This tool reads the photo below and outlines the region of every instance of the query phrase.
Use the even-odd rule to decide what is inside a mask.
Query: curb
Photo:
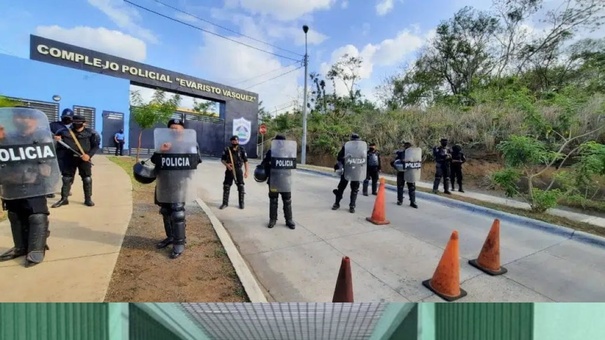
[[[224,226],[203,200],[198,197],[195,201],[201,208],[210,220],[217,235],[227,254],[229,259],[232,264],[241,283],[251,303],[267,303],[268,301],[255,277],[243,258]]]
[[[581,231],[577,231],[571,228],[561,226],[533,219],[504,212],[449,198],[427,193],[417,190],[416,195],[421,198],[426,200],[438,202],[449,206],[463,209],[470,212],[482,214],[531,228],[562,236],[575,241],[603,248],[605,248],[605,238],[603,237],[591,234]],[[296,169],[300,171],[317,174],[329,177],[334,177],[333,174],[319,170],[299,168]],[[386,184],[386,189],[392,191],[396,191],[396,186],[390,184]]]

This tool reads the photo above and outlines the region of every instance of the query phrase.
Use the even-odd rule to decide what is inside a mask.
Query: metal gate
[[[138,125],[133,117],[132,110],[131,108],[131,118],[129,122],[129,154],[134,156],[137,152],[137,148],[139,144],[139,135],[142,130],[140,155],[152,155],[154,148],[154,132],[153,132],[155,128],[166,128],[166,122],[161,122],[150,128],[144,129],[144,130]],[[176,113],[171,117],[174,118],[183,119],[182,114]]]
[[[132,303],[129,303],[129,340],[179,340],[182,338],[172,332],[150,316],[144,311]]]
[[[59,121],[59,103],[38,101],[20,98],[10,97],[4,97],[10,100],[18,102],[22,105],[37,109],[43,112],[47,115],[49,122]]]
[[[115,153],[116,149],[114,138],[115,134],[120,131],[118,130],[124,129],[124,113],[108,111],[102,111],[102,133],[101,131],[102,138],[101,145],[104,153]]]
[[[225,136],[224,120],[212,117],[201,116],[197,115],[185,114],[185,124],[186,128],[192,129],[196,130],[198,143],[202,154],[211,156],[220,157],[225,146],[224,140],[225,140],[224,134]]]
[[[95,130],[96,130],[96,125],[95,116],[96,110],[95,108],[76,105],[75,106],[74,104],[73,109],[75,115],[79,115],[85,118],[87,123],[87,127],[91,128]]]

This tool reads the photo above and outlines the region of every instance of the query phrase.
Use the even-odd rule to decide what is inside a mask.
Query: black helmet
[[[232,135],[234,136],[230,137],[230,141],[239,141],[239,137],[236,135]]]
[[[279,134],[275,136],[274,139],[275,140],[286,140],[285,136]]]
[[[359,140],[360,138],[360,136],[356,133],[352,133],[350,137],[350,140]]]
[[[258,164],[260,165],[257,165],[254,171],[254,177],[255,181],[261,183],[261,182],[265,182],[267,179],[267,175],[264,168],[262,164]]]
[[[75,123],[80,122],[78,123],[82,123],[86,122],[86,121],[85,117],[78,115],[73,115],[73,122]]]
[[[73,117],[75,115],[72,109],[67,108],[63,110],[61,114],[61,118],[68,117]]]
[[[169,128],[173,125],[175,124],[180,125],[184,127],[184,123],[181,119],[175,118],[168,120],[167,127]]]
[[[133,176],[138,183],[145,184],[149,184],[155,181],[156,177],[155,166],[153,166],[151,162],[142,161],[137,163],[133,167]]]

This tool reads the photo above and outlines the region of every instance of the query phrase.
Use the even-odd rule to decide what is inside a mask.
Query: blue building
[[[130,85],[140,86],[212,101],[219,103],[219,118],[205,118],[190,112],[180,112],[174,113],[185,121],[185,127],[196,130],[202,154],[219,155],[233,134],[240,136],[240,143],[251,157],[257,157],[256,144],[258,129],[258,94],[234,88],[83,48],[32,35],[30,39],[30,60],[0,53],[0,96],[14,99],[45,112],[50,121],[57,121],[63,108],[71,108],[75,113],[85,117],[89,126],[101,133],[103,150],[107,152],[113,150],[113,136],[122,127],[126,136],[125,151],[137,147],[140,128],[130,117]],[[149,152],[153,147],[153,129],[143,130],[142,147]]]

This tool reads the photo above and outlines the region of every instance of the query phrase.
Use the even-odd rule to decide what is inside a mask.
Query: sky
[[[405,65],[413,60],[434,33],[434,29],[439,22],[450,18],[458,10],[467,4],[480,9],[488,9],[492,2],[488,0],[243,0],[127,0],[62,0],[34,0],[22,1],[0,0],[3,19],[0,23],[0,52],[29,58],[29,35],[33,34],[137,61],[257,93],[266,110],[277,115],[302,104],[304,75],[302,62],[305,51],[305,35],[301,26],[308,25],[310,29],[307,35],[310,73],[325,75],[331,65],[346,53],[363,58],[359,85],[363,94],[370,100],[376,100],[375,89],[387,76],[400,72]],[[337,92],[343,91],[342,86],[338,85]],[[551,3],[563,0],[547,0]]]

